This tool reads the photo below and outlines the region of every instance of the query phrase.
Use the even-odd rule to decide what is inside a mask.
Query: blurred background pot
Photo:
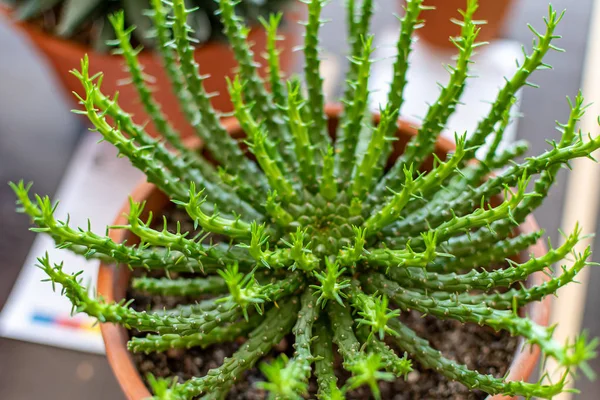
[[[20,32],[30,39],[31,43],[44,55],[54,73],[71,98],[73,92],[82,93],[82,87],[78,79],[68,72],[75,68],[80,69],[80,59],[87,53],[90,60],[90,75],[100,71],[104,72],[103,92],[110,96],[119,91],[119,105],[132,116],[136,123],[143,124],[150,120],[138,98],[135,88],[131,84],[123,85],[130,76],[125,70],[122,57],[96,51],[92,48],[78,43],[53,36],[43,31],[37,26],[31,23],[12,20],[10,10],[0,7],[0,13],[4,14]],[[227,42],[214,40],[196,47],[195,58],[203,75],[211,75],[205,81],[204,85],[208,93],[219,93],[211,99],[214,108],[225,113],[231,111],[232,107],[227,90],[226,77],[233,77],[237,65],[232,51]],[[163,111],[174,126],[185,137],[193,135],[193,130],[180,110],[177,98],[171,91],[171,86],[158,56],[149,51],[144,51],[138,55],[145,72],[154,78],[152,85],[156,99],[161,105]],[[281,70],[285,76],[294,71],[295,66],[293,49],[302,39],[298,22],[301,13],[292,8],[285,10],[279,34],[282,40],[278,42],[281,53]],[[257,61],[261,63],[260,74],[264,76],[267,72],[266,62],[261,62],[266,49],[266,33],[261,25],[255,25],[249,34],[249,40],[254,43],[253,50]],[[148,124],[146,130],[153,135],[157,135],[152,124]]]
[[[466,8],[467,0],[424,0],[424,6],[434,6],[436,10],[430,10],[422,12],[422,17],[425,21],[425,26],[417,30],[417,35],[425,42],[436,47],[442,48],[455,49],[454,45],[449,41],[449,37],[460,35],[460,27],[450,21],[456,19],[463,20],[458,11]],[[475,20],[482,20],[488,22],[481,26],[481,31],[478,37],[478,41],[490,41],[498,38],[501,34],[507,18],[515,0],[480,0],[478,9],[475,14]]]

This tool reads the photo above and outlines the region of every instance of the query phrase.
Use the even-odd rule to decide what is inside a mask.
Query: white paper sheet
[[[90,287],[95,288],[98,262],[86,260],[65,250],[54,249],[54,242],[46,235],[38,235],[35,240],[11,294],[0,316],[0,335],[7,337],[73,349],[98,353],[104,353],[104,347],[98,326],[93,327],[93,320],[84,315],[70,316],[71,304],[58,292],[53,292],[51,283],[40,281],[46,277],[44,272],[35,267],[36,259],[48,251],[51,261],[57,263],[64,261],[65,271],[72,272],[84,270],[83,279]],[[111,224],[130,192],[144,177],[142,173],[132,167],[126,158],[116,158],[117,151],[109,142],[95,143],[101,138],[97,132],[86,132],[72,158],[55,197],[60,203],[56,215],[64,219],[69,212],[71,227],[86,227],[88,217],[95,233],[104,234],[106,226]],[[35,192],[35,183],[31,191]]]

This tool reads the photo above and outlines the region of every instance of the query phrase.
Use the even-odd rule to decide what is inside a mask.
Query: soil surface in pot
[[[513,338],[505,332],[495,332],[491,329],[473,324],[462,324],[456,321],[441,321],[432,317],[423,317],[415,312],[401,314],[400,319],[420,336],[429,340],[433,347],[441,351],[445,356],[482,373],[500,377],[504,375],[511,363],[518,344],[518,338]],[[159,377],[178,376],[182,382],[195,376],[203,376],[211,369],[221,365],[225,357],[231,356],[243,342],[242,338],[238,342],[214,345],[205,349],[195,348],[185,350],[173,349],[162,353],[140,354],[133,354],[133,358],[140,373],[144,377],[149,373]],[[401,378],[391,382],[383,382],[379,384],[383,400],[422,400],[426,399],[447,400],[479,400],[488,397],[484,392],[470,392],[461,383],[449,381],[438,373],[423,368],[417,363],[413,362],[413,370],[405,380]],[[267,393],[256,387],[255,382],[264,381],[264,377],[256,366],[245,374],[232,389],[227,398],[231,400],[262,400],[267,398]],[[133,307],[139,310],[157,310],[168,309],[180,304],[190,304],[199,298],[183,298],[159,296],[152,296],[129,289],[127,294],[128,299],[134,299]],[[280,342],[263,361],[269,362],[283,352],[290,356],[293,352],[293,337],[289,336]],[[187,215],[183,211],[172,208],[164,211],[169,225],[174,227],[174,221],[187,221]],[[354,390],[346,395],[349,400],[363,400],[371,398],[370,390],[365,387]],[[336,360],[336,373],[342,385],[349,376],[342,368],[339,356]],[[309,384],[310,398],[315,398],[317,386],[314,377]],[[182,223],[181,231],[194,230],[191,222],[187,225]],[[140,269],[136,269],[132,275],[139,276],[146,273]],[[136,332],[130,331],[130,336],[146,336]],[[165,276],[159,272],[152,272],[153,277]]]

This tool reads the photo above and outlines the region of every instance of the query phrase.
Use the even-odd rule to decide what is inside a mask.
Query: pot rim
[[[126,345],[128,338],[127,330],[121,326],[104,322],[100,326],[108,360],[111,368],[128,400],[139,400],[152,397],[134,363]],[[525,346],[521,337],[519,345],[509,369],[508,379],[514,381],[527,380],[533,371],[540,354],[539,346]],[[113,264],[100,263],[98,278],[98,293],[107,301],[120,300],[115,298],[115,287],[119,285],[127,286],[129,271],[124,268],[119,269]],[[532,320],[541,325],[547,326],[549,322],[551,298],[546,296],[542,301],[529,304],[524,310]],[[143,181],[132,191],[131,198],[137,202],[143,201],[153,196],[164,196],[165,204],[169,201],[154,184]],[[398,123],[398,132],[413,136],[417,134],[416,123],[409,119],[401,118]],[[238,122],[233,117],[222,121],[227,131],[233,136],[238,136],[243,134]],[[534,218],[530,215],[523,224],[518,227],[521,233],[531,233],[540,230]],[[545,243],[541,239],[525,251],[521,255],[528,253],[538,257],[546,253]],[[111,229],[108,237],[117,242],[122,242],[129,235],[128,231]],[[326,106],[326,113],[329,120],[339,116],[343,106],[336,104]],[[441,136],[436,143],[437,149],[448,152],[454,148],[454,144]],[[127,222],[124,216],[129,212],[129,202],[125,202],[113,225],[121,225]],[[538,285],[549,278],[540,271],[530,276],[529,284]],[[195,137],[185,143],[190,146],[201,147],[201,141]],[[508,400],[514,398],[510,396],[487,396],[486,400]],[[374,113],[373,118],[378,121],[379,115]]]

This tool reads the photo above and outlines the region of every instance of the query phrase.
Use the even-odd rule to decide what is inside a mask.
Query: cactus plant
[[[422,0],[407,0],[389,98],[376,124],[367,107],[373,37],[368,32],[373,3],[348,1],[348,23],[351,59],[340,121],[334,135],[330,135],[319,74],[318,36],[324,0],[309,0],[304,48],[305,78],[280,81],[275,47],[279,14],[264,20],[270,44],[267,59],[271,75],[264,80],[258,74],[246,36],[249,31],[235,11],[235,0],[218,0],[219,16],[239,63],[239,75],[228,83],[236,118],[244,131],[251,158],[221,124],[202,85],[204,77],[194,59],[188,9],[184,0],[151,0],[156,42],[183,108],[217,166],[182,144],[154,101],[130,43],[122,12],[110,17],[135,87],[164,140],[150,138],[101,88],[102,74],[90,76],[87,58],[74,73],[86,91],[78,100],[95,129],[189,216],[200,233],[156,228],[151,218],[142,218],[144,205],[131,201],[126,223],[109,228],[129,231],[142,242],[133,246],[56,219],[55,206],[48,197],[30,197],[30,184],[12,184],[20,211],[32,217],[36,231],[50,234],[59,246],[89,258],[150,270],[194,272],[194,279],[134,278],[132,286],[156,294],[209,294],[214,297],[191,306],[158,312],[138,312],[125,300],[115,303],[91,296],[78,278],[44,256],[38,261],[52,283],[59,286],[78,312],[148,334],[128,342],[130,351],[158,351],[232,341],[245,335],[245,343],[219,367],[187,381],[148,378],[156,396],[163,399],[223,398],[242,372],[252,367],[286,335],[294,335],[294,354],[260,366],[267,380],[260,385],[275,398],[295,399],[307,395],[308,381],[314,373],[318,384],[318,399],[340,399],[351,389],[365,385],[379,398],[378,381],[404,378],[414,362],[484,393],[550,398],[564,391],[567,380],[578,370],[592,374],[585,361],[595,356],[596,341],[582,336],[564,345],[553,339],[553,328],[539,325],[517,311],[522,307],[550,295],[571,282],[589,262],[590,250],[574,253],[582,234],[577,226],[560,247],[552,248],[543,256],[509,262],[505,268],[491,268],[534,244],[543,233],[515,234],[517,228],[545,199],[560,167],[577,157],[589,157],[600,145],[600,137],[585,136],[576,128],[586,106],[581,95],[570,101],[570,119],[557,125],[562,138],[542,154],[514,162],[528,147],[519,142],[503,151],[498,149],[517,90],[528,84],[532,72],[549,67],[543,60],[547,52],[557,50],[555,29],[562,16],[550,6],[543,33],[531,28],[536,40],[513,76],[506,79],[489,111],[469,137],[457,135],[455,151],[442,160],[434,154],[436,140],[455,108],[468,79],[472,55],[479,45],[477,22],[472,19],[478,1],[470,0],[462,13],[461,36],[451,39],[459,51],[455,66],[448,66],[450,77],[399,158],[388,165],[403,99],[412,35],[421,23]],[[445,357],[396,317],[410,309],[439,318],[485,325],[523,338],[525,344],[539,346],[545,358],[553,358],[564,371],[560,379],[529,383],[481,374]],[[535,287],[523,285],[531,274],[546,271],[572,253],[575,263]],[[337,381],[332,362],[337,351],[351,377],[345,382]],[[491,145],[476,163],[476,151],[489,139]],[[422,167],[433,156],[433,167]]]
[[[151,3],[147,0],[90,0],[85,2],[69,0],[1,0],[15,10],[15,15],[17,19],[26,21],[39,20],[42,27],[60,37],[86,41],[99,51],[106,50],[106,40],[115,40],[115,33],[108,19],[111,14],[121,9],[125,10],[127,26],[133,25],[137,27],[133,39],[147,48],[152,48],[155,44],[152,32],[152,22],[146,15]],[[197,43],[204,43],[210,40],[223,40],[221,20],[214,14],[218,6],[212,1],[186,0],[186,6],[195,8],[195,12],[189,16],[188,22],[194,31],[193,36]],[[236,6],[236,12],[248,22],[257,23],[260,16],[265,17],[281,8],[286,0],[242,0]],[[81,34],[89,29],[90,34]]]

